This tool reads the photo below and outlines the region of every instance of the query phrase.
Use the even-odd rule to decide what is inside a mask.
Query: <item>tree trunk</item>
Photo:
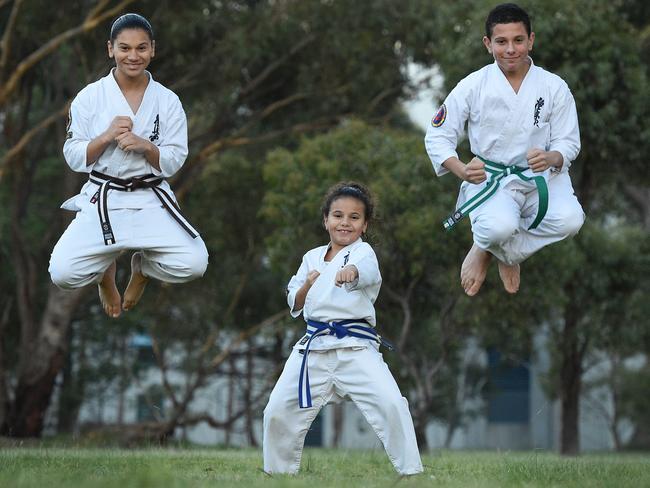
[[[426,437],[426,428],[427,426],[426,415],[422,415],[422,420],[414,418],[414,426],[416,437],[416,439],[420,452],[424,452],[428,450],[428,445]]]
[[[0,432],[2,431],[2,427],[5,423],[6,418],[8,413],[10,404],[9,403],[10,397],[7,382],[7,374],[4,353],[4,338],[6,337],[5,333],[8,324],[13,298],[9,296],[2,304],[2,310],[0,310]]]
[[[634,432],[630,440],[627,445],[627,449],[640,450],[638,451],[650,449],[650,426],[640,423],[635,426]]]
[[[341,439],[341,435],[343,430],[344,418],[344,403],[335,403],[332,408],[333,416],[333,434],[332,447],[339,447]]]
[[[75,373],[74,361],[71,353],[69,350],[65,356],[65,363],[62,372],[62,381],[59,388],[58,402],[57,411],[58,415],[57,426],[57,433],[72,433],[76,422],[79,409],[83,395],[78,391],[78,379]]]
[[[622,375],[625,370],[625,366],[622,364],[622,360],[620,355],[614,352],[609,355],[612,364],[610,374],[610,384],[612,407],[612,414],[610,420],[610,430],[616,451],[621,451],[623,446],[623,442],[619,433],[620,413],[620,405],[621,393],[620,388]]]
[[[246,424],[246,428],[249,446],[256,447],[259,445],[255,436],[254,429],[254,422],[252,404],[253,377],[254,361],[252,350],[253,346],[253,341],[249,339],[247,342],[246,361],[246,373],[245,382],[246,386],[244,394],[245,398],[246,410],[245,418]]]
[[[128,345],[126,335],[121,340],[119,345],[120,363],[120,376],[118,386],[119,389],[118,394],[118,401],[117,424],[121,426],[124,424],[125,408],[125,400],[126,392],[130,379],[130,369],[128,363]]]
[[[562,334],[562,362],[560,376],[561,422],[560,451],[562,455],[574,456],[579,454],[580,449],[579,440],[579,407],[582,382],[582,355],[578,341],[577,326],[577,318],[570,312],[565,315],[565,324]]]
[[[3,427],[2,434],[14,437],[40,437],[44,424],[44,417],[50,402],[55,380],[64,365],[68,346],[67,334],[72,314],[83,295],[83,290],[63,291],[51,285],[48,299],[41,322],[39,332],[34,343],[22,345],[21,351],[28,351],[29,357],[22,358],[14,400],[11,405],[7,421]]]
[[[232,418],[234,411],[235,384],[234,386],[236,370],[234,357],[230,356],[228,360],[229,370],[228,380],[226,418]],[[224,443],[226,447],[230,447],[233,427],[232,423],[228,423],[225,429],[225,438]]]
[[[451,445],[455,432],[459,424],[455,415],[453,417],[448,419],[448,423],[447,428],[444,444],[445,449],[450,449]]]

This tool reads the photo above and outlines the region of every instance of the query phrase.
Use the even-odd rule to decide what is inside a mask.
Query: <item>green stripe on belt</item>
[[[488,182],[485,187],[455,211],[442,222],[445,230],[450,231],[460,220],[493,196],[499,187],[501,180],[512,173],[524,181],[533,181],[537,187],[538,193],[538,209],[536,217],[528,229],[535,229],[543,219],[548,209],[548,187],[545,178],[541,176],[528,177],[523,174],[528,168],[526,167],[508,166],[485,159],[479,156],[476,156],[485,163],[485,170],[489,176]]]

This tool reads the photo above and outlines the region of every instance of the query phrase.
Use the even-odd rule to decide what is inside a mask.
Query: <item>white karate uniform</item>
[[[108,190],[107,206],[116,243],[105,245],[96,202],[91,201],[100,187],[89,181],[82,188],[79,194],[65,202],[61,207],[78,213],[55,246],[51,256],[49,269],[53,282],[61,288],[76,288],[100,281],[106,269],[123,250],[143,250],[142,271],[145,276],[168,282],[184,282],[202,276],[207,266],[208,254],[201,237],[192,238],[169,214],[151,189],[145,188],[129,191]],[[174,93],[154,80],[148,72],[149,82],[137,113],[133,112],[112,74],[115,68],[108,75],[85,87],[72,102],[67,136],[63,150],[66,161],[72,170],[89,173],[94,170],[109,176],[123,179],[150,174],[163,177],[172,176],[183,164],[188,154],[186,117],[180,101]],[[133,122],[132,132],[137,136],[148,139],[159,148],[160,171],[151,166],[142,154],[121,150],[116,143],[111,143],[93,164],[87,165],[87,145],[106,130],[116,116],[129,116]],[[168,182],[164,181],[158,186],[173,197]]]
[[[413,425],[408,406],[374,341],[346,336],[340,339],[332,334],[313,338],[308,357],[309,378],[313,407],[299,408],[298,385],[306,338],[301,339],[295,346],[273,390],[264,412],[264,470],[269,473],[295,473],[299,470],[304,440],[308,429],[322,407],[331,401],[349,398],[356,404],[383,444],[391,462],[400,474],[412,474],[423,472]],[[288,302],[293,318],[302,313],[305,318],[321,322],[329,322],[350,319],[365,319],[371,326],[375,326],[375,312],[373,304],[380,289],[381,277],[376,257],[370,245],[360,239],[343,249],[329,262],[323,261],[329,246],[321,246],[306,253],[297,274],[291,278],[288,287]],[[303,310],[293,310],[297,291],[301,288],[311,270],[318,270],[320,274],[307,294]],[[345,265],[355,265],[359,273],[358,279],[341,287],[335,286],[335,274]]]
[[[471,74],[459,82],[445,100],[437,115],[428,128],[425,140],[426,149],[438,177],[449,171],[441,164],[452,156],[457,157],[456,147],[466,124],[472,154],[508,166],[528,167],[526,153],[533,148],[560,152],[563,157],[563,167],[540,173],[547,181],[549,192],[549,204],[545,217],[535,229],[527,230],[537,215],[538,194],[534,184],[524,182],[514,174],[504,177],[495,195],[469,214],[475,244],[509,265],[519,263],[543,247],[577,233],[584,222],[584,213],[574,193],[568,170],[581,149],[577,114],[574,99],[567,85],[561,78],[538,67],[530,60],[531,66],[518,92],[515,92],[496,62]],[[457,207],[470,199],[486,186],[487,182],[476,184],[462,182]],[[541,175],[528,170],[523,174],[528,177]]]

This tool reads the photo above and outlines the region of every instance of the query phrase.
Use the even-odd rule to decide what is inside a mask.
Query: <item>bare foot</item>
[[[124,294],[124,298],[122,306],[125,311],[132,309],[139,301],[144,291],[148,278],[142,274],[141,269],[142,252],[137,252],[132,255],[131,264],[131,276]]]
[[[505,290],[509,293],[513,294],[517,292],[519,288],[520,284],[520,268],[519,264],[512,265],[508,265],[500,261],[498,263],[499,274],[504,286]]]
[[[113,261],[111,265],[105,271],[101,281],[98,285],[100,301],[106,313],[109,317],[118,318],[121,312],[120,304],[121,298],[115,282],[116,268],[116,261]]]
[[[473,296],[477,294],[485,278],[490,260],[492,255],[486,251],[483,250],[474,244],[468,253],[461,267],[461,284],[468,296]]]

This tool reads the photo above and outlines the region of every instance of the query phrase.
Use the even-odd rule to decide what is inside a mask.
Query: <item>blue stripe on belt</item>
[[[379,336],[374,327],[370,326],[366,320],[362,319],[351,319],[339,321],[325,322],[320,322],[308,319],[306,334],[308,338],[305,348],[301,366],[299,382],[299,404],[300,408],[308,408],[312,407],[312,402],[309,382],[308,367],[308,355],[312,340],[316,337],[324,335],[335,335],[338,339],[348,336],[371,340],[375,341],[393,351],[395,347],[389,342]]]

